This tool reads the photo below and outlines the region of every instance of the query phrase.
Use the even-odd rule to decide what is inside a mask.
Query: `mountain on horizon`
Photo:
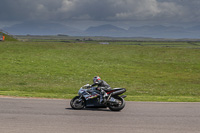
[[[71,27],[56,23],[42,22],[25,22],[23,23],[14,25],[10,27],[8,27],[2,28],[12,34],[19,35],[28,35],[26,34],[35,35],[51,35],[64,34],[69,35],[67,34],[73,35],[77,35],[77,34],[81,35],[82,33],[82,31]]]
[[[179,26],[165,26],[161,25],[147,26],[138,26],[130,27],[128,30],[109,24],[88,27],[85,31],[79,30],[81,29],[71,27],[56,23],[44,22],[25,22],[23,23],[14,25],[10,27],[4,27],[3,30],[7,31],[12,34],[17,35],[28,35],[26,34],[35,35],[55,35],[62,34],[72,36],[99,36],[120,37],[135,37],[166,38],[200,38],[200,25],[195,26],[187,28],[186,28]]]
[[[87,35],[102,36],[117,36],[115,37],[121,36],[121,35],[126,33],[126,30],[122,28],[120,28],[116,26],[109,24],[104,24],[106,25],[102,25],[94,27],[95,26],[91,27],[90,27],[87,29],[85,31]]]

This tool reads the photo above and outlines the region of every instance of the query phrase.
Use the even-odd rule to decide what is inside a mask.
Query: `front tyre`
[[[122,98],[118,96],[119,97],[115,97],[115,98],[118,102],[118,104],[109,104],[108,106],[111,111],[118,111],[122,110],[125,106],[125,100]]]
[[[70,102],[71,107],[74,109],[79,110],[84,108],[85,106],[85,101],[82,97],[80,100],[80,96],[77,96],[73,98]]]

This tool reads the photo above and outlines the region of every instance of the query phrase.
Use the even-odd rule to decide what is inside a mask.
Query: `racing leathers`
[[[105,103],[106,101],[107,93],[105,92],[113,88],[109,87],[111,86],[107,84],[104,80],[101,80],[97,83],[95,83],[91,85],[91,87],[96,86],[97,86],[97,90],[100,91],[100,103]]]

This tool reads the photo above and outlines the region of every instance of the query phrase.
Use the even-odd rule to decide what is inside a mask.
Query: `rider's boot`
[[[103,104],[106,102],[107,98],[106,97],[108,96],[106,92],[104,90],[103,94],[100,95],[100,103],[104,103]]]
[[[104,100],[102,95],[100,95],[100,99],[99,102],[102,103],[103,103]]]

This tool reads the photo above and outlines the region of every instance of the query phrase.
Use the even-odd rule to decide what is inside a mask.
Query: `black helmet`
[[[99,76],[95,76],[93,79],[93,81],[96,85],[97,84],[101,82],[101,78]]]

